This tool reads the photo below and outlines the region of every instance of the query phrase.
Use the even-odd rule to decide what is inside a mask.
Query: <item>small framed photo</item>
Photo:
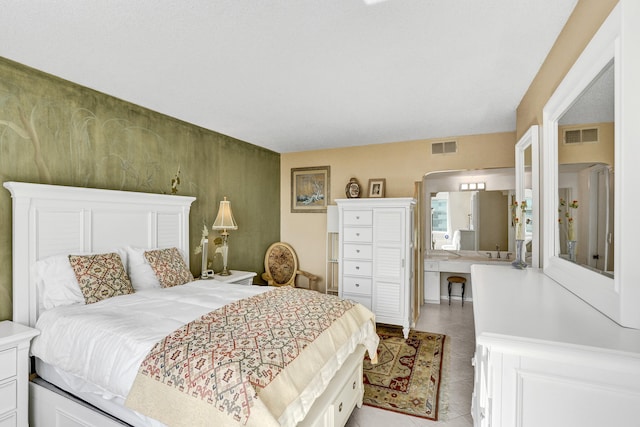
[[[291,188],[292,192],[291,199],[291,212],[296,213],[305,212],[309,213],[326,212],[330,190],[330,166],[322,166],[318,167],[291,168]]]
[[[381,198],[385,197],[385,193],[386,179],[384,178],[378,178],[374,179],[369,179],[368,186],[368,198]]]

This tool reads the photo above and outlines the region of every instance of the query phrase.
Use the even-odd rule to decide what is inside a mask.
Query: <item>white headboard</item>
[[[10,191],[13,201],[13,322],[34,326],[37,319],[37,297],[36,286],[31,267],[40,259],[56,254],[97,252],[130,245],[144,248],[167,247],[178,247],[189,266],[189,213],[194,197],[155,194],[13,182],[5,182],[3,186]]]

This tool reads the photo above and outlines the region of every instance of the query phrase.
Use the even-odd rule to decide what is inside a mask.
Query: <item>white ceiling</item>
[[[40,1],[2,0],[0,11],[0,56],[189,122],[281,153],[328,148],[515,130],[515,110],[578,0],[396,0],[366,3],[361,0],[121,0],[103,1],[59,0]]]
[[[559,125],[571,125],[586,124],[608,122],[614,122],[615,118],[615,87],[614,63],[613,60],[594,79],[560,118],[558,122]]]

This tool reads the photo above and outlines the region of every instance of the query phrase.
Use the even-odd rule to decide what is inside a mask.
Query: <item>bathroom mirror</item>
[[[620,5],[613,10],[551,97],[543,110],[543,140],[542,144],[544,203],[543,226],[544,234],[543,261],[545,273],[609,317],[623,325],[640,327],[637,305],[628,299],[636,290],[631,280],[622,280],[620,240],[621,219],[631,218],[619,208],[623,199],[622,174],[629,180],[636,172],[628,167],[625,173],[621,167],[622,123],[623,118],[620,49]],[[575,249],[568,248],[568,241],[574,241]],[[604,261],[599,265],[592,263],[595,254],[597,261]],[[568,230],[571,222],[573,230]],[[626,229],[631,230],[630,222]]]
[[[427,174],[423,180],[427,212],[432,213],[425,216],[425,240],[428,253],[436,250],[495,252],[498,247],[503,252],[513,252],[513,232],[509,219],[509,205],[515,197],[515,168],[496,168],[494,169],[469,170],[434,172]]]
[[[525,223],[525,233],[526,237],[531,243],[525,247],[527,250],[527,257],[532,267],[539,267],[539,198],[538,177],[539,127],[534,125],[530,127],[517,143],[515,149],[515,200],[519,202],[526,201],[528,213]]]

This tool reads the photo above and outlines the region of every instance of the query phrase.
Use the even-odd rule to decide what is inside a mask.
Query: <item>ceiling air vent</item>
[[[448,141],[446,142],[442,142],[432,143],[432,154],[438,154],[457,153],[457,141]]]
[[[599,128],[586,128],[584,129],[573,129],[564,131],[564,143],[567,144],[592,143],[597,143],[599,140]]]

